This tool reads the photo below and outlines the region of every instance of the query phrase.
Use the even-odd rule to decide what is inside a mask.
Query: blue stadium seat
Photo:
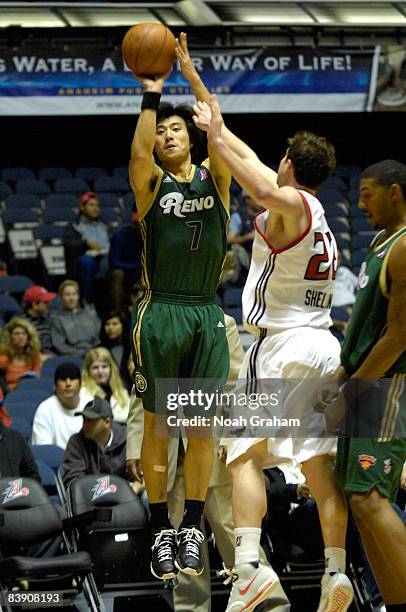
[[[121,215],[115,210],[111,208],[105,208],[107,209],[101,211],[100,217],[105,223],[109,225],[113,224],[117,224],[121,222]]]
[[[39,390],[44,393],[48,393],[48,397],[54,393],[53,386],[53,382],[51,379],[35,378],[23,378],[18,384],[18,392],[24,392],[33,391],[34,393]]]
[[[118,166],[113,169],[112,176],[114,177],[118,177],[125,178],[128,182],[128,166]]]
[[[235,319],[237,325],[241,325],[243,322],[242,309],[241,305],[240,307],[236,306],[237,307],[224,307],[224,312]]]
[[[347,209],[349,205],[347,197],[341,192],[337,190],[333,189],[329,187],[323,187],[324,183],[317,191],[316,195],[326,209],[332,204],[344,204]]]
[[[348,233],[334,233],[334,235],[337,245],[340,250],[346,249],[350,249],[351,247],[350,239]]]
[[[4,211],[2,214],[3,223],[7,226],[13,226],[17,228],[28,227],[33,227],[39,223],[39,215],[38,211],[30,209],[20,209],[12,208]]]
[[[338,165],[336,169],[336,175],[342,178],[349,179],[353,177],[359,177],[362,171],[361,167],[356,165]]]
[[[17,300],[11,296],[6,294],[0,294],[0,315],[2,319],[7,323],[12,317],[21,315],[22,312],[21,307]]]
[[[69,355],[67,356],[59,356],[53,357],[49,359],[43,364],[41,372],[41,378],[49,378],[53,379],[56,367],[62,363],[71,362],[76,364],[81,370],[83,362],[82,358],[78,355]]]
[[[369,248],[372,239],[375,234],[373,233],[360,233],[362,234],[355,235],[352,237],[351,244],[353,249],[365,248]]]
[[[349,180],[349,184],[350,190],[359,191],[360,179],[360,174],[354,174]]]
[[[36,195],[40,197],[44,197],[50,193],[50,188],[46,182],[38,179],[31,179],[33,180],[26,179],[16,181],[15,189],[16,193],[26,193]]]
[[[125,208],[122,212],[121,216],[122,218],[122,222],[125,223],[130,223],[132,218],[133,213],[132,209],[128,208]]]
[[[349,319],[349,313],[347,309],[343,307],[332,307],[331,312],[331,318],[336,320],[343,321],[348,321]]]
[[[105,192],[99,192],[98,194],[100,203],[102,210],[107,207],[108,208],[114,208],[121,209],[120,203],[118,197],[119,199],[119,195],[117,193]]]
[[[100,167],[82,167],[77,169],[74,173],[76,178],[82,179],[86,181],[90,181],[92,182],[101,176],[107,176],[107,172],[104,168]]]
[[[78,209],[79,207],[79,199],[78,195],[70,193],[56,193],[58,194],[53,193],[45,198],[46,207],[66,207]]]
[[[224,290],[223,299],[224,308],[231,307],[241,307],[242,302],[242,298],[243,288],[241,287],[231,287]]]
[[[340,232],[349,232],[350,230],[348,221],[344,218],[328,218],[328,224],[333,233]]]
[[[56,180],[54,186],[54,191],[57,193],[72,193],[81,194],[86,192],[91,191],[89,185],[85,180],[77,178],[62,178]]]
[[[58,223],[67,225],[67,224],[75,222],[77,218],[77,213],[73,209],[65,207],[58,208],[50,208],[45,210],[43,214],[43,219],[44,223]]]
[[[35,175],[32,169],[28,168],[20,167],[11,167],[7,168],[4,168],[1,173],[1,179],[5,181],[11,182],[15,182],[20,180],[31,179],[36,179]]]
[[[32,401],[22,401],[10,399],[11,392],[7,397],[6,405],[12,420],[15,418],[22,418],[28,421],[31,427],[32,427],[33,420],[35,413],[38,404]]]
[[[13,193],[13,191],[9,184],[8,183],[4,181],[0,181],[0,198],[3,199],[7,196]]]
[[[35,239],[50,243],[51,242],[57,240],[62,241],[65,229],[64,226],[58,225],[53,225],[49,224],[47,225],[42,225],[37,227],[33,229]]]
[[[60,503],[55,477],[55,474],[51,467],[44,462],[36,459],[36,463],[40,477],[41,483],[51,500],[55,503]]]
[[[348,199],[350,203],[351,208],[358,208],[359,196],[359,190],[357,189],[351,189],[348,193]]]
[[[51,468],[55,474],[60,466],[63,462],[64,450],[58,446],[50,444],[44,445],[32,445],[31,449],[33,454],[36,461],[41,461]]]
[[[11,194],[5,199],[7,209],[17,208],[21,210],[24,209],[41,209],[41,201],[39,197],[35,195],[29,194]]]
[[[18,416],[12,418],[11,428],[19,432],[28,443],[31,439],[32,433],[32,428],[31,423],[26,419]]]
[[[321,187],[324,189],[332,189],[340,192],[344,194],[348,191],[348,187],[346,183],[343,179],[338,176],[330,176],[322,183]]]
[[[94,187],[95,191],[100,192],[104,192],[127,193],[130,189],[127,179],[121,177],[98,177],[94,182]]]
[[[127,192],[123,197],[122,201],[125,208],[131,208],[134,206],[135,202],[135,197],[133,192]]]
[[[9,275],[11,276],[1,277],[0,280],[0,293],[11,293],[20,294],[24,293],[26,289],[34,284],[32,280],[25,276],[21,275]]]
[[[48,166],[47,167],[43,167],[39,170],[38,174],[38,178],[45,181],[55,181],[61,178],[72,178],[72,173],[68,168],[55,166],[56,167]]]
[[[352,251],[351,259],[353,267],[353,268],[358,269],[361,264],[365,261],[368,250],[366,249],[356,249]]]
[[[324,208],[327,219],[333,218],[335,217],[340,218],[344,217],[347,218],[348,216],[349,206],[343,202],[339,203],[327,203],[327,204],[323,201],[322,203]]]
[[[362,217],[357,217],[353,218],[351,223],[352,233],[357,234],[360,232],[366,232],[370,233],[373,228],[371,224],[370,224],[365,216],[360,216]]]
[[[49,390],[44,387],[31,386],[26,385],[20,389],[19,383],[16,388],[10,392],[7,396],[7,406],[10,400],[17,402],[33,402],[37,405],[40,403],[50,395]],[[35,377],[27,379],[28,380],[37,381],[37,378]]]

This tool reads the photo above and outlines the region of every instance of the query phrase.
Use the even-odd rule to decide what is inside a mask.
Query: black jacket
[[[21,434],[15,430],[6,427],[0,422],[0,477],[29,477],[34,479],[40,481],[38,470],[32,453],[27,443]]]
[[[64,465],[64,473],[63,480],[66,487],[70,481],[83,476],[93,474],[109,474],[116,475],[127,478],[126,465],[126,426],[112,421],[113,438],[112,443],[109,447],[103,448],[93,441],[85,438],[82,431],[71,436],[65,449],[63,467]]]

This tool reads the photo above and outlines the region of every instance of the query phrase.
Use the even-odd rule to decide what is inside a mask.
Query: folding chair
[[[43,590],[60,591],[61,603],[67,596],[77,595],[83,591],[91,612],[98,612],[103,606],[94,583],[90,556],[86,551],[74,552],[50,558],[46,557],[40,558],[26,555],[32,547],[63,534],[63,522],[56,508],[41,485],[31,478],[1,478],[0,483],[0,493],[2,500],[0,515],[0,547],[1,551],[0,570],[0,587],[2,594],[0,601],[0,611],[12,612],[11,594],[24,593],[21,587],[21,580],[29,581],[31,592],[39,587]]]

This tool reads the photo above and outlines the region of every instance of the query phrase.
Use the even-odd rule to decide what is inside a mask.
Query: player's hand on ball
[[[194,114],[193,119],[196,126],[200,129],[207,132],[210,127],[212,116],[210,106],[205,102],[198,101],[193,107]]]
[[[143,76],[137,75],[137,79],[144,87],[145,91],[152,92],[162,93],[163,88],[165,80],[168,78],[172,71],[172,69],[165,74],[158,76],[154,78]]]
[[[185,78],[189,81],[195,76],[196,72],[193,62],[188,50],[187,41],[187,37],[186,33],[182,32],[181,33],[178,40],[176,37],[175,49],[176,55],[179,62],[180,68],[182,73]]]

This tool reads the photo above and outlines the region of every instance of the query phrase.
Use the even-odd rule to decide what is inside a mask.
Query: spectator
[[[52,344],[56,352],[61,355],[69,355],[78,354],[83,358],[89,349],[99,344],[99,340],[100,322],[95,312],[81,308],[79,302],[80,298],[79,285],[74,280],[66,280],[61,283],[58,291],[62,302],[62,307],[59,311],[52,311],[50,321]]]
[[[340,252],[338,252],[336,279],[332,303],[332,307],[351,307],[355,302],[355,292],[357,285],[357,276],[346,266],[342,264],[342,260]]]
[[[129,393],[132,387],[132,381],[131,374],[134,367],[133,361],[131,356],[130,335],[128,320],[118,311],[112,311],[105,316],[102,323],[102,327],[100,335],[101,344],[109,350],[119,370],[121,378]]]
[[[49,302],[55,299],[57,293],[50,292],[44,287],[37,285],[33,285],[26,290],[22,298],[25,305],[23,315],[35,328],[38,334],[40,342],[41,353],[49,356],[53,354],[49,319],[48,316]]]
[[[111,308],[121,310],[125,307],[124,300],[130,289],[133,284],[139,282],[141,273],[141,263],[142,241],[139,228],[139,218],[137,212],[134,210],[132,215],[131,222],[120,227],[111,237],[109,258],[110,278]]]
[[[126,429],[125,425],[114,422],[110,403],[103,399],[96,397],[85,405],[84,409],[74,415],[83,417],[83,424],[81,429],[70,438],[65,451],[63,464],[64,468],[63,480],[66,487],[73,479],[92,474],[112,474],[127,478],[126,459]]]
[[[39,404],[34,416],[32,440],[32,444],[53,444],[65,449],[70,436],[80,430],[81,423],[74,415],[76,410],[81,410],[93,398],[81,388],[81,375],[79,367],[75,363],[64,362],[57,367],[54,374],[54,394]]]
[[[0,421],[0,477],[28,477],[40,481],[38,470],[33,456],[31,450],[21,434],[15,430],[6,428]]]
[[[242,245],[251,254],[254,235],[254,218],[261,208],[248,194],[243,191],[241,195],[243,202],[239,212],[238,211],[231,213],[230,222],[227,238],[228,245]]]
[[[109,401],[112,409],[114,420],[120,422],[126,422],[129,410],[129,395],[120,377],[119,371],[109,351],[106,348],[101,347],[90,350],[87,354],[83,365],[82,376],[83,387],[89,395],[98,397]]]
[[[100,203],[97,194],[93,192],[86,192],[80,198],[79,216],[76,223],[67,226],[64,235],[64,243],[67,261],[68,272],[80,278],[83,297],[86,303],[94,304],[94,278],[99,277],[104,277],[108,269],[109,238],[106,225],[100,218]]]
[[[31,373],[39,374],[41,368],[40,343],[38,335],[35,328],[23,317],[14,317],[5,325],[0,342],[0,368],[3,372],[3,391],[8,392],[16,387],[20,378],[30,372]]]

